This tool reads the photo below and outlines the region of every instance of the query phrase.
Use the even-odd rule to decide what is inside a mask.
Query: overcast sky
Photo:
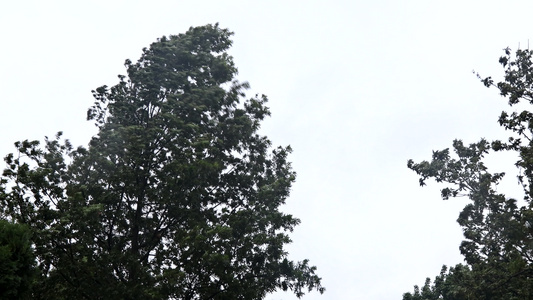
[[[277,145],[291,145],[295,152],[290,157],[298,177],[284,210],[300,218],[303,223],[292,233],[293,243],[287,247],[293,260],[311,259],[328,290],[322,296],[314,292],[303,299],[398,299],[414,285],[438,274],[442,265],[462,262],[458,247],[462,239],[461,229],[455,220],[465,203],[463,199],[440,200],[438,186],[419,187],[417,175],[406,168],[407,159],[430,159],[431,151],[450,147],[454,138],[474,143],[480,138],[494,139],[505,134],[496,122],[500,111],[507,108],[505,99],[499,97],[496,90],[486,89],[473,74],[472,69],[486,76],[501,77],[502,71],[497,61],[504,47],[527,48],[531,33],[532,1],[431,1],[427,0],[383,1],[377,0],[353,1],[140,1],[130,0],[50,1],[4,1],[0,6],[0,128],[0,156],[12,152],[14,140],[41,139],[62,130],[74,145],[85,145],[96,131],[91,123],[85,121],[86,110],[93,102],[90,90],[105,84],[110,86],[117,83],[117,74],[125,74],[124,59],[138,60],[142,49],[161,36],[185,32],[189,27],[217,22],[235,32],[231,53],[239,70],[239,79],[251,83],[250,95],[261,92],[269,97],[272,116],[263,124],[262,131]],[[512,161],[505,156],[491,161],[497,169]],[[266,299],[297,299],[290,294],[276,293]],[[515,187],[516,179],[511,178],[506,186],[511,192]]]

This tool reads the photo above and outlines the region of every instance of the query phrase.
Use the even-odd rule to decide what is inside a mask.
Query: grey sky
[[[86,110],[93,102],[90,90],[102,85],[115,85],[116,75],[125,73],[123,63],[126,58],[137,60],[142,49],[162,35],[178,34],[193,26],[217,22],[235,32],[232,54],[239,69],[239,78],[252,84],[250,94],[263,93],[269,96],[272,117],[264,123],[262,130],[276,145],[291,145],[294,150],[291,160],[299,176],[285,209],[301,219],[302,223],[292,235],[294,243],[287,248],[295,261],[307,258],[317,267],[327,291],[323,296],[313,292],[303,299],[398,299],[415,284],[422,284],[426,276],[435,277],[443,265],[462,262],[458,249],[462,236],[456,218],[465,200],[440,201],[438,185],[420,188],[415,174],[406,169],[407,159],[429,159],[432,150],[449,147],[454,137],[475,143],[481,136],[490,139],[501,137],[503,132],[496,123],[497,117],[506,104],[496,91],[484,88],[472,73],[474,69],[484,75],[501,76],[502,71],[497,62],[503,48],[526,48],[530,37],[533,2],[526,1],[235,1],[10,1],[0,5],[0,58],[0,88],[2,100],[0,110],[0,156],[11,152],[14,140],[41,139],[60,130],[76,145],[85,145],[96,130],[85,119]],[[266,299],[296,299],[291,294],[278,293]],[[499,157],[491,162],[498,168],[510,158]],[[504,188],[513,190],[512,178]]]

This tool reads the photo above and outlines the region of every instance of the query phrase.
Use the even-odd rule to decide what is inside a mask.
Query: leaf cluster
[[[31,289],[36,275],[35,262],[35,257],[31,246],[31,233],[28,227],[21,224],[12,223],[5,220],[0,220],[0,299],[31,299]]]

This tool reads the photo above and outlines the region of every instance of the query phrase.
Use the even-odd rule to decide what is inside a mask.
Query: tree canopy
[[[488,141],[484,139],[466,146],[460,139],[453,142],[453,152],[448,149],[433,152],[432,159],[418,163],[409,160],[408,167],[420,175],[420,185],[425,185],[428,178],[448,185],[441,192],[443,200],[458,196],[467,196],[470,201],[461,212],[457,221],[463,229],[465,239],[460,246],[460,250],[466,262],[450,268],[445,267],[432,283],[429,277],[421,289],[416,285],[414,292],[404,294],[403,300],[436,299],[532,299],[533,293],[533,112],[522,108],[529,104],[533,104],[533,71],[532,50],[519,50],[513,55],[510,49],[505,49],[505,54],[499,60],[505,71],[504,80],[496,83],[491,77],[483,78],[478,75],[485,86],[498,88],[502,97],[506,97],[510,106],[516,110],[512,112],[503,111],[498,120],[499,124],[510,132],[507,140]],[[517,154],[518,160],[515,165],[518,169],[518,180],[524,192],[524,199],[515,199],[498,192],[496,187],[505,174],[490,172],[483,161],[486,156],[496,151],[509,151]]]
[[[270,114],[264,94],[246,98],[247,83],[236,81],[237,68],[227,51],[231,45],[231,32],[215,24],[190,28],[187,33],[161,38],[143,50],[141,58],[136,62],[125,60],[126,75],[119,75],[119,83],[111,87],[103,85],[93,91],[95,102],[86,115],[98,127],[98,134],[91,139],[88,147],[75,148],[59,133],[53,139],[45,138],[44,147],[37,141],[16,142],[17,153],[6,156],[7,167],[3,173],[0,188],[0,213],[31,228],[39,272],[34,291],[34,299],[261,299],[274,290],[291,290],[299,297],[312,290],[324,291],[319,278],[307,260],[295,262],[288,259],[284,246],[291,241],[288,235],[300,220],[279,210],[288,196],[296,175],[287,159],[291,147],[272,147],[270,140],[258,133],[261,121]]]

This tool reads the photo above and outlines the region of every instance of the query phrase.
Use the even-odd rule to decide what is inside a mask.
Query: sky
[[[425,0],[327,1],[189,1],[137,0],[47,1],[6,1],[0,5],[0,156],[13,152],[13,142],[25,139],[43,139],[60,131],[76,145],[85,145],[96,132],[92,123],[85,121],[87,108],[94,102],[90,91],[102,85],[112,86],[118,82],[117,75],[125,73],[124,59],[138,60],[143,48],[162,36],[185,32],[189,27],[215,23],[234,32],[231,54],[239,71],[238,79],[251,83],[250,96],[256,93],[268,95],[272,116],[264,122],[261,131],[276,145],[291,145],[294,151],[290,158],[298,176],[284,210],[301,219],[302,223],[291,235],[293,243],[287,246],[290,259],[297,260],[310,259],[326,288],[324,295],[312,292],[302,299],[399,299],[415,285],[438,274],[443,264],[453,265],[463,261],[458,250],[463,235],[456,219],[466,199],[440,200],[439,185],[431,183],[421,189],[416,174],[406,168],[408,158],[418,161],[431,158],[431,151],[450,147],[453,139],[461,139],[467,143],[476,142],[482,137],[490,140],[506,136],[496,120],[508,104],[495,90],[485,88],[473,73],[500,78],[503,72],[497,60],[505,47],[525,49],[533,36],[530,23],[533,1],[429,1]],[[500,155],[488,161],[494,171],[506,170],[514,158]],[[511,195],[517,191],[516,180],[511,175],[500,188]],[[268,300],[296,299],[294,295],[280,292],[267,296]]]

